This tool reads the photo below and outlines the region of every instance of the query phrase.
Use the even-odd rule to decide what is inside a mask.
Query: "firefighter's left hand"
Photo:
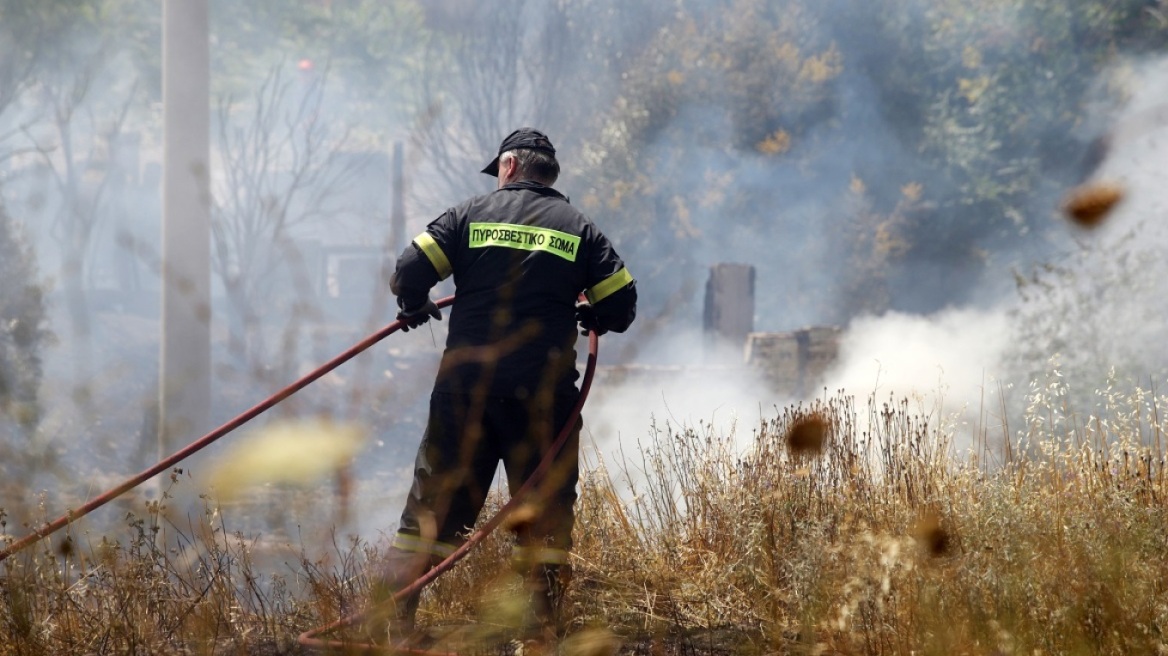
[[[412,309],[403,308],[397,315],[396,319],[403,323],[401,330],[406,333],[412,328],[416,328],[430,320],[432,318],[441,322],[442,318],[441,313],[436,304],[431,300],[427,298],[426,302]]]

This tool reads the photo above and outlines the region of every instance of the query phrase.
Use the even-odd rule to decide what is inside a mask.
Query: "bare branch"
[[[234,99],[220,98],[217,104],[217,149],[222,168],[222,182],[216,186],[213,204],[213,269],[226,288],[235,322],[234,342],[262,358],[262,345],[248,344],[247,334],[273,300],[269,291],[281,277],[286,277],[295,230],[323,216],[332,200],[342,195],[357,173],[355,164],[340,165],[339,155],[350,137],[347,127],[336,134],[322,118],[328,67],[312,80],[287,79],[281,67],[273,67],[258,86],[247,110],[239,110]],[[310,293],[302,284],[297,292]]]

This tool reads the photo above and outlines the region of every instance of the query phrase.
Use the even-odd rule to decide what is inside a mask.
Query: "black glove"
[[[410,328],[415,328],[427,322],[431,318],[441,321],[442,317],[441,312],[433,301],[427,298],[424,303],[412,309],[407,309],[403,307],[398,313],[396,318],[404,324],[401,328],[402,332],[408,332]]]
[[[588,303],[580,303],[576,305],[576,320],[580,325],[582,335],[587,335],[589,331],[595,332],[599,336],[603,335],[608,331],[600,326],[594,307]]]

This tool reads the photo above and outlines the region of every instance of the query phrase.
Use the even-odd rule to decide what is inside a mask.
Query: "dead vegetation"
[[[1004,459],[990,467],[990,452],[956,453],[947,427],[910,412],[907,402],[872,403],[859,411],[851,398],[839,397],[785,410],[755,427],[749,439],[716,433],[707,426],[651,432],[621,473],[592,464],[581,482],[569,612],[572,639],[563,650],[574,654],[648,651],[667,653],[962,654],[1163,653],[1168,650],[1168,531],[1164,508],[1161,397],[1102,389],[1104,405],[1098,416],[1080,419],[1060,408],[1058,388],[1032,388],[1026,424]],[[256,540],[229,530],[230,520],[209,509],[198,528],[169,526],[156,506],[126,516],[121,535],[95,539],[75,531],[65,540],[49,541],[0,565],[0,654],[113,653],[299,653],[296,634],[360,609],[381,548],[356,541],[332,546],[328,557],[290,562],[284,572],[260,571],[251,556]],[[479,651],[503,651],[519,588],[508,567],[509,536],[501,531],[427,591],[419,620],[434,627],[473,625]],[[822,428],[821,452],[792,453],[792,429],[810,424]],[[166,530],[185,534],[176,548],[161,548]],[[638,482],[626,490],[613,482],[625,475]]]
[[[1117,205],[1122,202],[1126,194],[1124,188],[1115,183],[1107,182],[1100,182],[1076,187],[1069,192],[1063,206],[1063,210],[1071,221],[1081,227],[1089,229],[1097,227],[1105,222]]]

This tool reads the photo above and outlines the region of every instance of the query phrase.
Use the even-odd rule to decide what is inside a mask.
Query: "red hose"
[[[402,321],[394,321],[366,338],[318,368],[277,392],[260,403],[153,466],[130,478],[75,510],[71,510],[54,520],[47,523],[0,551],[0,562],[40,540],[56,532],[73,521],[81,518],[195,453],[259,415],[403,327]],[[448,296],[435,303],[440,308],[448,307],[453,301],[455,296]]]

